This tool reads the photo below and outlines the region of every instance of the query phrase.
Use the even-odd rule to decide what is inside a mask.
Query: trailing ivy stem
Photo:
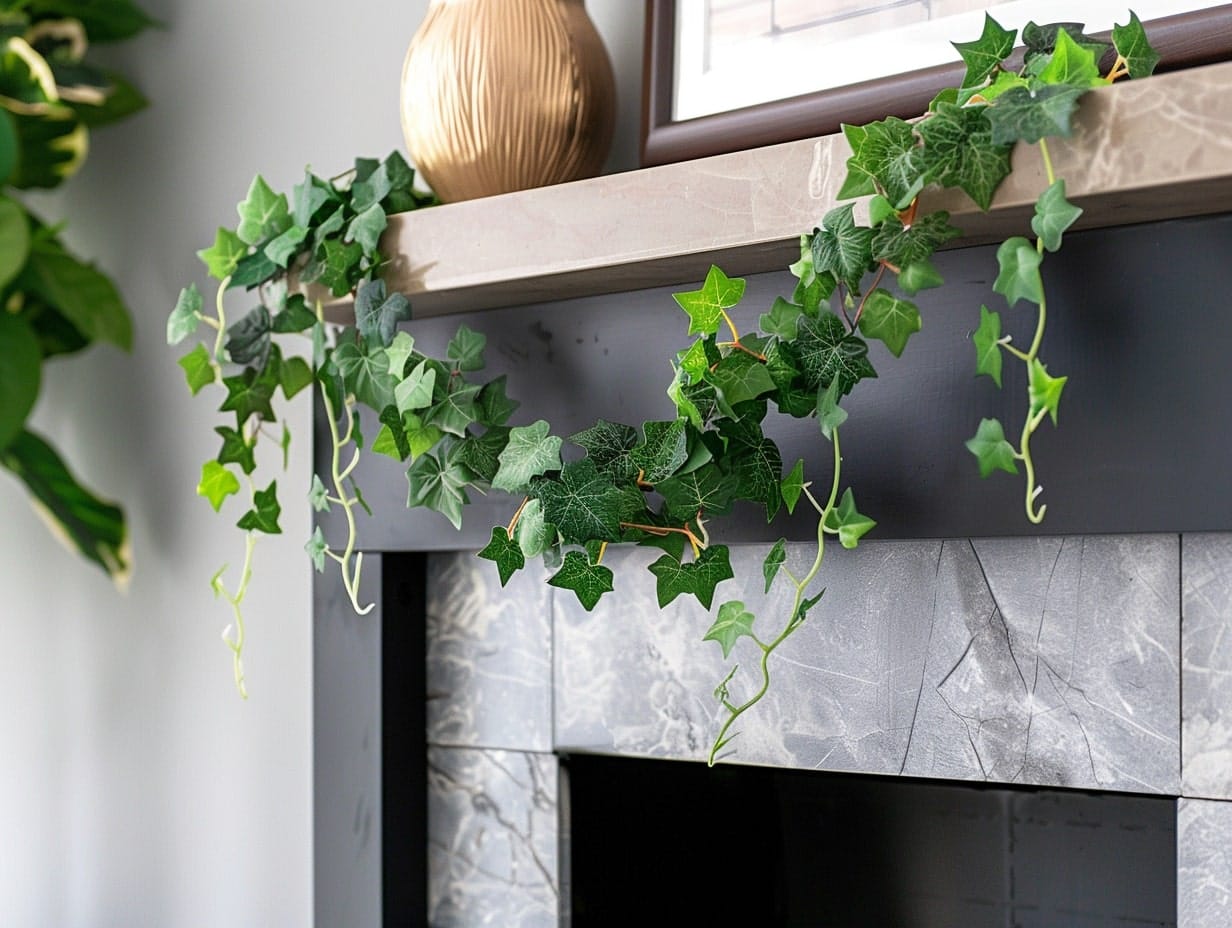
[[[234,618],[235,636],[233,640],[224,634],[224,641],[233,653],[233,670],[236,688],[242,698],[246,700],[248,696],[243,672],[242,653],[246,635],[245,622],[241,607],[247,588],[252,576],[252,563],[257,534],[251,531],[246,533],[246,550],[239,583],[234,594],[219,585],[219,590],[231,606]]]
[[[523,498],[523,500],[515,512],[506,530],[508,538],[512,540],[513,533],[524,511],[530,500],[529,496]]]
[[[714,766],[717,753],[728,742],[727,733],[738,718],[760,701],[768,691],[771,681],[769,659],[772,654],[801,624],[800,614],[807,590],[820,571],[824,557],[825,522],[837,499],[840,482],[841,458],[838,429],[834,428],[832,432],[832,442],[834,450],[834,463],[832,484],[830,496],[824,508],[820,508],[816,532],[816,555],[808,571],[798,580],[789,573],[795,587],[789,621],[775,639],[768,644],[753,638],[762,652],[759,663],[762,682],[758,690],[747,700],[738,707],[724,701],[729,714],[714,741],[708,759],[708,766]],[[804,491],[816,509],[818,503],[806,486]]]
[[[864,307],[869,296],[878,286],[887,268],[886,262],[880,262],[874,279],[861,298],[853,319],[850,321],[851,330],[855,331],[860,320]]]
[[[1048,146],[1045,139],[1041,138],[1038,143],[1043,159],[1048,185],[1051,186],[1056,180]]]
[[[375,602],[361,608],[358,599],[358,590],[362,567],[362,552],[355,553],[357,530],[353,508],[356,502],[345,491],[343,481],[355,464],[354,458],[345,471],[340,470],[340,457],[343,444],[348,441],[353,428],[353,421],[348,413],[348,425],[345,438],[340,435],[333,405],[327,390],[322,389],[321,394],[330,431],[332,448],[331,457],[331,476],[336,494],[341,502],[347,526],[347,542],[339,561],[345,589],[356,613],[364,616],[374,608]],[[354,558],[354,572],[350,569]]]
[[[216,368],[220,366],[224,339],[226,331],[226,317],[224,303],[225,292],[231,280],[230,274],[220,282],[216,295],[217,333],[211,357]]]

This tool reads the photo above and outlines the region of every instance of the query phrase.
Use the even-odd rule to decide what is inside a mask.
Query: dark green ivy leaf
[[[872,256],[899,268],[929,259],[941,245],[962,235],[961,230],[949,224],[949,212],[942,210],[919,217],[908,228],[895,216],[888,217],[876,230],[871,245]]]
[[[810,389],[816,390],[829,385],[837,377],[841,395],[846,395],[862,378],[878,376],[867,358],[867,344],[857,337],[848,334],[842,321],[833,313],[825,313],[818,319],[802,318],[799,329],[799,336],[796,347],[802,371]]]
[[[430,408],[424,418],[425,422],[453,435],[463,437],[469,425],[476,421],[477,409],[477,397],[481,389],[480,385],[467,383],[459,381],[445,396]]]
[[[277,498],[276,479],[264,490],[257,490],[253,496],[254,507],[244,514],[237,523],[238,527],[246,531],[257,531],[269,534],[280,534],[281,530],[278,524],[281,508]]]
[[[680,594],[694,595],[705,609],[710,609],[715,589],[719,583],[734,576],[730,563],[729,549],[724,545],[712,545],[702,550],[695,562],[682,563],[666,553],[650,565],[648,569],[656,575],[656,590],[659,607],[664,608]]]
[[[521,404],[507,396],[507,375],[501,375],[482,387],[476,399],[476,410],[477,420],[484,425],[491,427],[504,425]]]
[[[862,276],[872,265],[871,245],[873,229],[856,226],[853,214],[854,204],[849,203],[832,210],[825,215],[822,227],[814,231],[811,241],[814,268],[817,273],[830,272],[854,293],[859,293]]]
[[[355,314],[357,327],[369,345],[378,343],[383,347],[390,347],[395,336],[398,322],[411,319],[411,305],[402,293],[387,295],[385,280],[377,279],[364,282],[358,288],[355,299]]]
[[[229,393],[220,408],[221,411],[232,411],[236,413],[238,426],[241,427],[252,415],[271,422],[275,417],[271,402],[277,383],[276,379],[271,380],[265,372],[249,367],[239,374],[223,378],[222,383]]]
[[[293,224],[269,242],[263,250],[266,257],[281,269],[285,269],[293,256],[299,251],[308,234],[308,228]]]
[[[854,153],[846,162],[848,174],[837,196],[841,200],[881,191],[895,208],[906,208],[924,186],[924,178],[919,167],[920,149],[911,124],[897,117],[890,117],[882,121],[872,122],[860,127],[843,126],[844,134]]]
[[[388,371],[388,355],[379,347],[367,353],[355,342],[346,342],[335,349],[333,356],[334,362],[347,390],[365,405],[374,410],[381,410],[394,402],[394,382]]]
[[[788,301],[781,297],[777,297],[769,313],[764,314],[760,317],[759,326],[763,332],[789,340],[795,339],[797,335],[797,327],[799,319],[804,313],[803,307]]]
[[[480,436],[469,434],[458,446],[455,459],[471,471],[479,482],[491,484],[500,466],[499,456],[507,445],[511,429],[500,426],[490,427]]]
[[[776,385],[765,364],[747,352],[735,351],[725,357],[707,374],[707,378],[719,392],[721,399],[732,407],[774,391]]]
[[[984,82],[986,78],[996,70],[1013,49],[1017,33],[1013,30],[1004,29],[986,12],[981,36],[978,40],[962,43],[951,43],[959,53],[967,67],[965,76],[962,83],[964,87],[976,86]]]
[[[570,436],[569,441],[584,449],[598,471],[617,481],[629,480],[637,476],[637,467],[630,462],[629,454],[639,441],[637,431],[631,426],[600,419],[593,426]]]
[[[336,240],[326,240],[322,246],[322,257],[316,279],[329,289],[333,296],[340,297],[348,294],[359,277],[359,264],[363,256],[362,246],[355,242],[347,244]]]
[[[452,362],[456,370],[463,371],[473,371],[482,369],[484,365],[483,353],[486,345],[486,336],[472,330],[464,324],[459,326],[455,335],[448,344],[446,354],[448,360]]]
[[[270,354],[272,321],[268,309],[263,305],[258,305],[245,316],[228,328],[225,348],[232,362],[244,365],[251,365],[258,368],[264,368]]]
[[[1063,31],[1080,45],[1091,50],[1097,60],[1101,57],[1107,48],[1107,44],[1084,34],[1084,23],[1072,22],[1057,22],[1040,25],[1030,20],[1022,30],[1023,42],[1025,46],[1024,63],[1032,73],[1039,68],[1038,62],[1051,54],[1055,47],[1059,33]]]
[[[295,294],[288,298],[285,305],[273,316],[273,332],[283,334],[298,333],[312,328],[318,321],[315,314],[308,306],[305,298],[300,294]]]
[[[989,107],[988,120],[992,128],[992,143],[997,144],[1012,144],[1020,140],[1035,143],[1046,137],[1055,136],[1068,137],[1071,133],[1071,118],[1080,97],[1087,91],[1085,87],[1057,84],[1030,89],[1021,87],[1012,89],[1001,95],[994,106]]]
[[[213,430],[223,439],[223,445],[216,459],[222,465],[233,463],[239,465],[245,474],[251,474],[255,469],[256,464],[253,445],[245,439],[244,435],[238,430],[221,425]]]
[[[630,451],[630,461],[641,473],[641,479],[646,483],[655,484],[669,477],[683,465],[687,457],[687,443],[684,418],[668,421],[651,421],[643,424],[644,440]]]
[[[333,190],[327,183],[306,170],[304,179],[292,188],[291,209],[292,221],[294,225],[311,228],[319,213],[323,212],[322,208],[337,198]]]
[[[584,458],[564,466],[556,480],[538,476],[532,482],[529,495],[541,500],[545,520],[556,526],[565,541],[580,544],[593,540],[616,541],[620,539],[620,515],[624,502],[623,496],[608,478],[598,472],[593,461]]]
[[[920,123],[917,130],[924,141],[924,164],[930,178],[944,187],[957,187],[965,191],[981,209],[988,210],[993,195],[1003,179],[1009,174],[1011,145],[994,142],[987,106],[962,106],[942,102],[934,113]]]
[[[479,557],[492,561],[497,565],[501,586],[504,587],[513,574],[525,566],[525,556],[518,543],[510,537],[506,527],[497,525],[493,527],[490,542],[477,553]]]
[[[461,529],[463,507],[469,502],[465,489],[472,476],[461,464],[451,461],[444,463],[435,455],[426,453],[419,456],[407,471],[409,488],[408,497],[408,507],[421,506],[435,510],[445,516],[457,529]]]
[[[723,472],[713,463],[708,463],[688,473],[676,476],[660,483],[656,488],[665,501],[667,519],[678,525],[702,516],[724,515],[729,511],[738,488],[737,480],[733,475]]]
[[[1142,24],[1134,12],[1130,10],[1130,21],[1125,25],[1114,25],[1112,32],[1113,43],[1117,52],[1125,61],[1131,78],[1146,77],[1153,73],[1160,60],[1160,56],[1150,44]]]
[[[610,569],[600,564],[591,564],[584,553],[571,551],[566,554],[561,569],[547,581],[552,586],[573,591],[585,609],[591,611],[604,593],[613,591],[613,575]]]

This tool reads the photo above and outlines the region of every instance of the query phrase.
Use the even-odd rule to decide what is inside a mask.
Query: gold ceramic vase
[[[434,0],[411,42],[404,63],[401,90],[401,120],[408,153],[420,173],[442,201],[453,202],[584,178],[598,174],[610,149],[615,119],[615,84],[610,58],[581,0]]]

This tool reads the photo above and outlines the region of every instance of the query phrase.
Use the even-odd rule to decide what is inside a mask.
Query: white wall
[[[63,192],[36,200],[46,215],[71,217],[67,240],[114,277],[135,315],[136,341],[131,357],[105,346],[53,365],[34,418],[95,490],[126,505],[136,568],[127,594],[118,594],[101,573],[60,548],[33,515],[17,482],[0,473],[0,924],[7,926],[307,926],[312,915],[311,573],[302,545],[310,530],[310,510],[297,494],[309,481],[310,408],[303,398],[292,408],[293,451],[290,472],[281,478],[284,536],[258,544],[258,573],[248,598],[247,702],[233,688],[228,651],[218,637],[229,616],[207,583],[224,561],[237,569],[243,553],[236,500],[218,518],[194,492],[201,463],[216,452],[214,400],[190,397],[164,336],[165,317],[186,282],[208,283],[194,252],[210,244],[217,225],[235,226],[235,208],[255,172],[287,191],[308,165],[320,173],[337,173],[357,155],[380,157],[401,146],[397,89],[405,48],[425,12],[426,0],[274,3],[269,0],[143,0],[166,27],[112,48],[107,56],[154,101],[147,113],[96,133],[86,167]],[[588,0],[616,65],[621,107],[609,172],[636,166],[643,8],[639,0]]]

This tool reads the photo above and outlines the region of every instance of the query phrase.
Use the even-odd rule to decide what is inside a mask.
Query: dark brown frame
[[[678,122],[671,120],[674,64],[675,0],[646,0],[642,127],[640,158],[642,167],[675,162],[838,132],[842,122],[860,124],[894,115],[905,119],[920,115],[937,92],[962,80],[962,63],[940,65],[836,89],[807,94]],[[1232,59],[1232,3],[1146,22],[1150,40],[1163,57],[1157,71],[1173,70]]]

